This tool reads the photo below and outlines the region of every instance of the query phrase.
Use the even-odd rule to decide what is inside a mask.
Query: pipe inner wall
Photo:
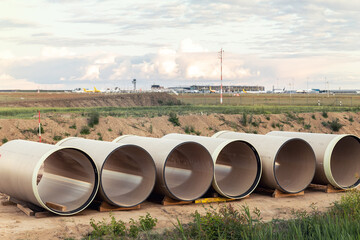
[[[248,194],[250,192],[252,192],[258,183],[261,175],[261,163],[257,154],[249,145],[242,141],[233,141],[226,145],[219,153],[215,163],[215,173],[214,178],[219,189],[227,196],[231,198],[238,198]]]
[[[338,141],[333,149],[331,153],[330,167],[333,178],[338,185],[343,188],[350,188],[359,185],[360,181],[360,139],[353,136],[345,136]]]
[[[212,179],[213,179],[214,167],[212,160],[207,150],[199,144],[194,142],[186,142],[176,146],[170,153],[167,158],[163,171],[164,171],[164,181],[167,189],[176,199],[188,201],[196,199],[205,193],[208,189]]]
[[[105,160],[101,172],[101,187],[107,199],[111,201],[114,205],[128,207],[134,206],[144,201],[150,194],[154,186],[156,178],[154,161],[147,151],[140,147],[133,145],[123,145],[112,152]]]
[[[68,214],[75,213],[85,208],[93,199],[96,193],[98,185],[98,174],[95,165],[89,157],[81,151],[73,148],[64,148],[54,152],[47,157],[41,165],[40,169],[35,173],[37,177],[37,183],[35,189],[35,194],[37,193],[43,204],[48,207],[52,211],[61,214]],[[50,203],[54,203],[57,205],[64,206],[63,210],[55,209]]]
[[[315,172],[315,158],[314,153],[312,149],[308,143],[300,139],[291,139],[283,144],[278,151],[275,157],[274,166],[274,175],[276,180],[278,184],[285,192],[294,193],[299,192],[305,189],[311,182]]]

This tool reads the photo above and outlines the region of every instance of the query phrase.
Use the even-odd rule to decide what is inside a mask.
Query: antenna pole
[[[219,53],[219,56],[221,64],[221,80],[220,95],[220,104],[224,103],[223,102],[223,91],[222,76],[222,65],[223,55],[224,49],[223,51],[222,47]]]

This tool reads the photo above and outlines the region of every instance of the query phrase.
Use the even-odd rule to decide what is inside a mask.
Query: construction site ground
[[[75,136],[106,141],[111,141],[120,135],[129,134],[152,137],[161,137],[169,133],[185,133],[212,136],[216,131],[226,130],[262,134],[275,130],[327,133],[353,134],[360,137],[360,112],[329,112],[325,114],[323,112],[305,113],[259,114],[224,114],[199,112],[187,115],[178,115],[180,126],[174,126],[167,115],[135,118],[131,117],[123,118],[108,116],[100,116],[99,123],[90,129],[90,133],[85,135],[80,133],[82,127],[87,125],[87,117],[77,113],[65,113],[58,112],[42,114],[41,119],[44,130],[42,137],[43,142],[53,144],[65,137]],[[184,223],[192,219],[191,214],[197,211],[204,213],[211,207],[217,208],[221,205],[230,204],[239,209],[245,204],[252,209],[259,208],[264,221],[268,221],[274,218],[289,218],[293,216],[292,211],[311,211],[315,208],[322,211],[326,210],[334,201],[339,200],[344,193],[325,193],[324,191],[311,189],[306,191],[304,196],[284,198],[273,198],[268,194],[253,193],[250,197],[245,199],[226,203],[198,204],[171,206],[163,206],[158,203],[144,202],[139,210],[113,212],[115,217],[129,223],[130,218],[136,219],[149,213],[159,220],[155,231],[161,231],[166,228],[172,228],[178,219]],[[14,205],[4,206],[0,204],[0,239],[43,239],[66,238],[70,237],[79,238],[87,234],[90,229],[90,219],[97,221],[109,218],[109,213],[88,209],[73,216],[54,216],[43,218],[36,218],[27,216]],[[33,117],[29,119],[0,119],[0,144],[15,139],[38,141],[38,136],[35,130],[38,126],[37,113],[34,109]],[[144,106],[158,106],[165,101],[173,101],[173,97],[164,96],[160,99],[156,95],[135,101],[133,97],[128,100],[127,106],[139,105]],[[29,103],[22,102],[24,95],[8,95],[0,94],[1,107],[11,107],[14,102],[18,102],[16,107],[27,107]],[[337,133],[328,126],[333,121],[337,121],[342,125]],[[64,96],[76,96],[76,94],[61,93],[59,99],[54,100],[57,105]],[[97,98],[96,94],[77,94],[82,98]],[[52,97],[48,98],[43,97],[41,104],[51,101]],[[39,95],[34,95],[31,101],[36,102]],[[101,100],[101,105],[111,103],[107,100]],[[0,201],[6,200],[6,196],[1,194]],[[81,100],[74,98],[74,102]]]

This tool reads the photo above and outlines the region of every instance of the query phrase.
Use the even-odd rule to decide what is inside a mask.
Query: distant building
[[[151,85],[151,90],[153,91],[157,91],[162,90],[165,88],[163,86],[157,85],[153,84],[155,85]]]
[[[223,92],[240,92],[244,90],[247,91],[265,91],[265,87],[263,86],[257,86],[239,85],[223,85]],[[190,85],[190,90],[206,91],[207,90],[211,89],[216,91],[220,91],[221,86],[215,85],[216,86],[210,85],[192,85],[191,87]]]

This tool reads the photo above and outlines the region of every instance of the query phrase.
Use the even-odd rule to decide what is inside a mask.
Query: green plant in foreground
[[[6,143],[7,141],[8,143],[8,139],[7,138],[3,138],[2,140],[2,144]]]
[[[81,130],[80,131],[81,136],[82,135],[86,135],[90,134],[90,130],[88,126],[82,126]]]
[[[133,238],[137,238],[140,233],[145,233],[153,229],[156,225],[158,220],[154,218],[147,212],[146,216],[140,216],[138,220],[130,219],[129,225],[130,223],[129,229],[126,228],[125,222],[119,220],[117,221],[114,216],[110,214],[111,219],[108,223],[104,218],[103,221],[95,222],[94,219],[91,219],[90,222],[92,229],[88,236],[89,239],[116,239]]]
[[[70,129],[77,129],[75,122],[73,125],[69,126]]]
[[[180,126],[180,123],[176,113],[172,112],[170,112],[168,120],[169,121],[175,126]]]

